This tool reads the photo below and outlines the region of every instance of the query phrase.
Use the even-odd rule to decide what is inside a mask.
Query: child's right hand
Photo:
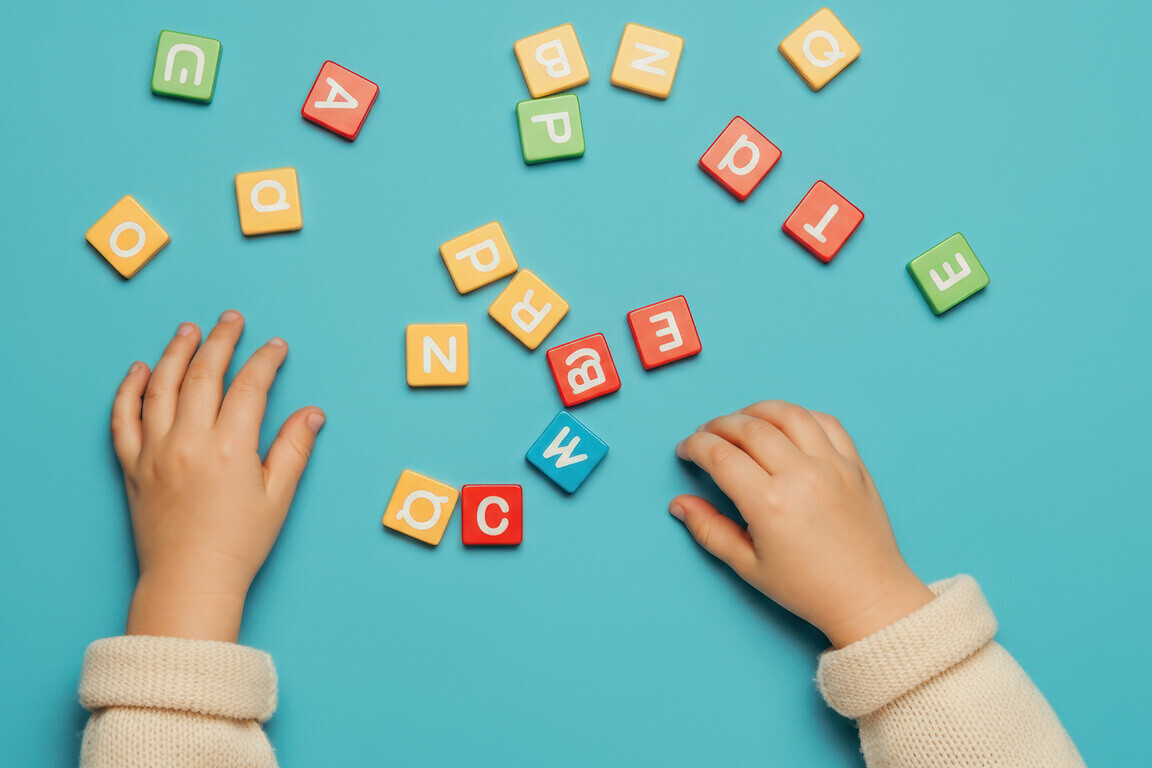
[[[773,600],[823,631],[837,649],[892,624],[932,600],[934,595],[906,564],[899,552],[881,498],[849,435],[834,417],[780,401],[765,401],[710,421],[676,446],[677,455],[700,466],[733,501],[748,524],[746,530],[699,496],[680,495],[670,503],[670,514],[683,521],[698,543]]]

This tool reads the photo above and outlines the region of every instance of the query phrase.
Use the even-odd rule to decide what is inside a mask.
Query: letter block
[[[621,383],[604,335],[597,333],[550,349],[547,353],[547,359],[564,406],[571,407],[619,390]]]
[[[277,169],[236,174],[235,182],[240,224],[243,234],[247,236],[301,230],[303,222],[296,169],[289,167]]]
[[[588,82],[589,71],[572,24],[564,24],[559,26],[519,40],[514,45],[514,50],[531,96],[535,99],[570,89]]]
[[[168,233],[145,211],[133,197],[126,195],[88,229],[85,238],[123,278],[130,278],[159,252],[170,240]]]
[[[781,157],[781,152],[777,147],[742,118],[738,116],[733,119],[700,159],[699,166],[739,200],[744,201]]]
[[[614,66],[609,80],[615,86],[639,92],[660,99],[666,99],[672,87],[684,43],[681,37],[629,22],[625,27]]]
[[[779,47],[781,53],[801,76],[813,91],[818,91],[860,56],[862,48],[830,9],[822,8],[782,41]]]
[[[628,314],[628,321],[642,365],[648,370],[698,354],[703,349],[685,296],[680,295],[633,311]]]
[[[586,151],[578,98],[573,93],[518,102],[516,109],[522,152],[525,163],[532,164],[562,159],[581,157]]]
[[[566,492],[574,493],[606,455],[608,446],[584,425],[566,411],[561,411],[538,438],[526,454],[526,460]]]
[[[493,221],[447,242],[440,247],[440,252],[456,288],[460,294],[465,294],[516,272],[518,265],[500,223]]]
[[[319,125],[351,141],[355,140],[363,126],[379,92],[377,84],[331,61],[325,61],[301,109],[303,118]]]
[[[489,315],[531,350],[535,350],[559,323],[569,309],[568,303],[531,271],[524,269],[519,271],[489,308]]]
[[[935,314],[939,315],[983,289],[991,282],[986,272],[962,234],[957,233],[908,263],[907,269]]]
[[[462,543],[469,546],[514,546],[522,543],[523,521],[522,487],[514,484],[496,485],[468,484],[461,488],[462,528]]]
[[[407,382],[410,387],[466,386],[469,380],[468,328],[466,324],[409,324],[406,329],[406,354]]]
[[[783,230],[823,262],[830,262],[864,219],[864,214],[845,198],[823,181],[817,181],[796,207],[783,224]]]
[[[212,102],[222,47],[216,39],[163,30],[158,37],[157,51],[151,83],[151,89],[155,94],[201,102],[206,104]]]
[[[385,527],[434,546],[439,544],[455,506],[459,494],[457,489],[405,468],[401,474],[392,496],[386,508],[382,523]]]

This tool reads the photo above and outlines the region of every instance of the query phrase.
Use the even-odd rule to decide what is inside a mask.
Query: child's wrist
[[[240,592],[203,590],[187,584],[167,582],[162,578],[155,578],[142,574],[133,595],[128,617],[126,635],[144,635],[233,642],[238,639],[246,594]]]
[[[863,591],[847,609],[833,619],[819,626],[835,648],[839,649],[871,635],[893,624],[934,600],[934,593],[905,565],[893,573],[880,576]]]

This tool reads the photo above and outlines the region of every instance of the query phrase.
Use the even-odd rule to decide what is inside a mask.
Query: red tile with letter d
[[[597,333],[550,349],[547,353],[547,359],[564,405],[570,407],[619,390],[621,383],[604,335]]]
[[[782,153],[777,147],[742,118],[737,115],[729,124],[700,159],[699,166],[740,201],[745,200],[780,158]]]
[[[815,256],[826,263],[836,255],[863,220],[864,214],[845,198],[823,181],[817,181],[783,224],[783,230],[796,240]]]
[[[357,137],[377,97],[379,90],[377,84],[331,61],[325,61],[300,112],[304,118],[324,127],[350,141]]]
[[[522,489],[520,485],[493,485],[474,484],[463,486],[461,493],[462,513],[462,544],[474,546],[499,545],[518,545],[522,542],[523,528],[523,512]]]
[[[698,354],[703,349],[685,296],[678,296],[633,311],[628,314],[628,321],[643,367],[648,370]]]

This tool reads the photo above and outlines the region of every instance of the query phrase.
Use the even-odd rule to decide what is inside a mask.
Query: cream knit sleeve
[[[974,579],[964,575],[930,585],[937,598],[916,612],[869,637],[838,650],[825,652],[820,659],[816,682],[829,705],[844,716],[858,719],[862,749],[868,768],[1009,768],[1083,768],[1083,760],[1049,704],[1011,655],[993,641],[998,623]]]
[[[276,708],[277,680],[271,657],[264,652],[232,643],[142,636],[124,636],[95,641],[86,651],[80,687],[80,703],[92,713],[85,731],[81,753],[81,768],[275,768],[277,760],[259,724],[269,719]]]

